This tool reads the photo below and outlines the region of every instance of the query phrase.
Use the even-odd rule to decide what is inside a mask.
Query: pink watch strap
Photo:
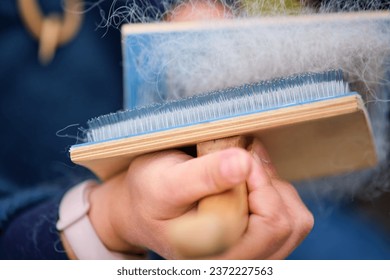
[[[91,189],[97,185],[96,181],[90,180],[81,183],[72,188],[66,193],[61,202],[59,209],[59,220],[57,223],[57,230],[63,232],[77,259],[94,260],[100,259],[107,260],[137,259],[137,255],[128,255],[108,250],[99,238],[90,221],[88,215],[88,213],[90,206],[88,198]]]

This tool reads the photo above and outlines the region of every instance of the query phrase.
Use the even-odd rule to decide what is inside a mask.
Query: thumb
[[[191,204],[206,196],[223,192],[230,189],[243,182],[245,182],[250,173],[252,165],[252,158],[248,152],[239,148],[231,148],[216,152],[197,158],[176,164],[168,175],[172,181],[171,187],[181,185],[181,188],[173,187],[172,191],[175,195],[176,202],[181,205],[186,205]]]

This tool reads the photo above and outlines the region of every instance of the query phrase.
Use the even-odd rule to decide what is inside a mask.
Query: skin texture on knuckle
[[[295,206],[296,210],[295,214],[293,214],[294,221],[295,227],[301,234],[306,236],[306,235],[310,233],[314,225],[314,218],[313,214],[309,211],[301,199],[298,192],[293,185],[286,181],[285,181],[280,180],[277,184],[288,192],[288,194],[291,198],[296,200],[297,206]]]
[[[314,225],[314,218],[313,214],[309,211],[302,201],[297,190],[289,183],[285,181],[279,181],[277,184],[279,188],[284,188],[288,195],[291,199],[295,200],[295,204],[291,206],[293,209],[290,208],[290,215],[289,213],[290,218],[293,223],[293,230],[298,233],[302,236],[307,236],[311,231]]]
[[[292,235],[294,227],[293,222],[287,213],[285,213],[275,212],[275,213],[268,215],[265,217],[263,217],[263,222],[270,228],[274,238],[281,241],[286,240]]]

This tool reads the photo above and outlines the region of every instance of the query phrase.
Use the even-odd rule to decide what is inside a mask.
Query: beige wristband
[[[77,259],[92,260],[96,260],[100,259],[105,260],[113,260],[134,259],[138,258],[134,255],[129,255],[111,251],[107,249],[99,238],[90,221],[88,216],[88,212],[90,208],[90,204],[88,199],[91,189],[97,186],[97,182],[90,180],[81,183],[70,189],[65,195],[60,203],[59,212],[59,220],[56,225],[58,231],[62,231],[68,243]]]

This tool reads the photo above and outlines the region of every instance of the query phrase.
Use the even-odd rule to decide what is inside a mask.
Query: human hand
[[[225,150],[194,159],[180,151],[166,151],[142,156],[134,160],[127,171],[117,176],[92,192],[90,218],[99,236],[108,248],[115,251],[130,252],[137,247],[146,247],[169,259],[181,258],[168,234],[171,225],[186,216],[191,215],[196,211],[196,202],[206,196],[223,192],[246,180],[248,188],[248,199],[250,213],[248,227],[240,240],[225,252],[212,258],[245,259],[278,259],[287,257],[310,231],[313,225],[313,218],[302,202],[292,186],[278,178],[275,170],[269,162],[269,158],[260,142],[254,141],[251,153],[242,149],[234,148]]]
[[[251,148],[251,153],[254,160],[252,170],[247,179],[248,193],[248,200],[250,213],[248,227],[242,237],[237,243],[224,253],[215,257],[218,259],[284,259],[299,245],[310,232],[314,224],[314,220],[313,216],[302,201],[294,187],[289,183],[279,178],[276,170],[271,161],[271,159],[261,142],[255,140]]]
[[[145,246],[166,258],[182,258],[170,236],[170,228],[195,212],[198,201],[204,197],[231,189],[240,183],[246,182],[248,189],[249,212],[248,227],[237,243],[223,253],[210,257],[222,259],[284,259],[309,233],[313,225],[313,217],[303,204],[294,188],[288,183],[281,180],[270,162],[266,152],[257,140],[253,145],[251,153],[237,148],[222,151],[195,159],[179,151],[168,151],[142,156],[134,160],[127,171],[113,178],[94,190],[90,196],[91,207],[89,216],[97,233],[107,248],[113,251],[140,253]],[[205,2],[201,0],[181,4],[166,16],[167,21],[200,20],[231,17],[230,10],[217,2]]]

